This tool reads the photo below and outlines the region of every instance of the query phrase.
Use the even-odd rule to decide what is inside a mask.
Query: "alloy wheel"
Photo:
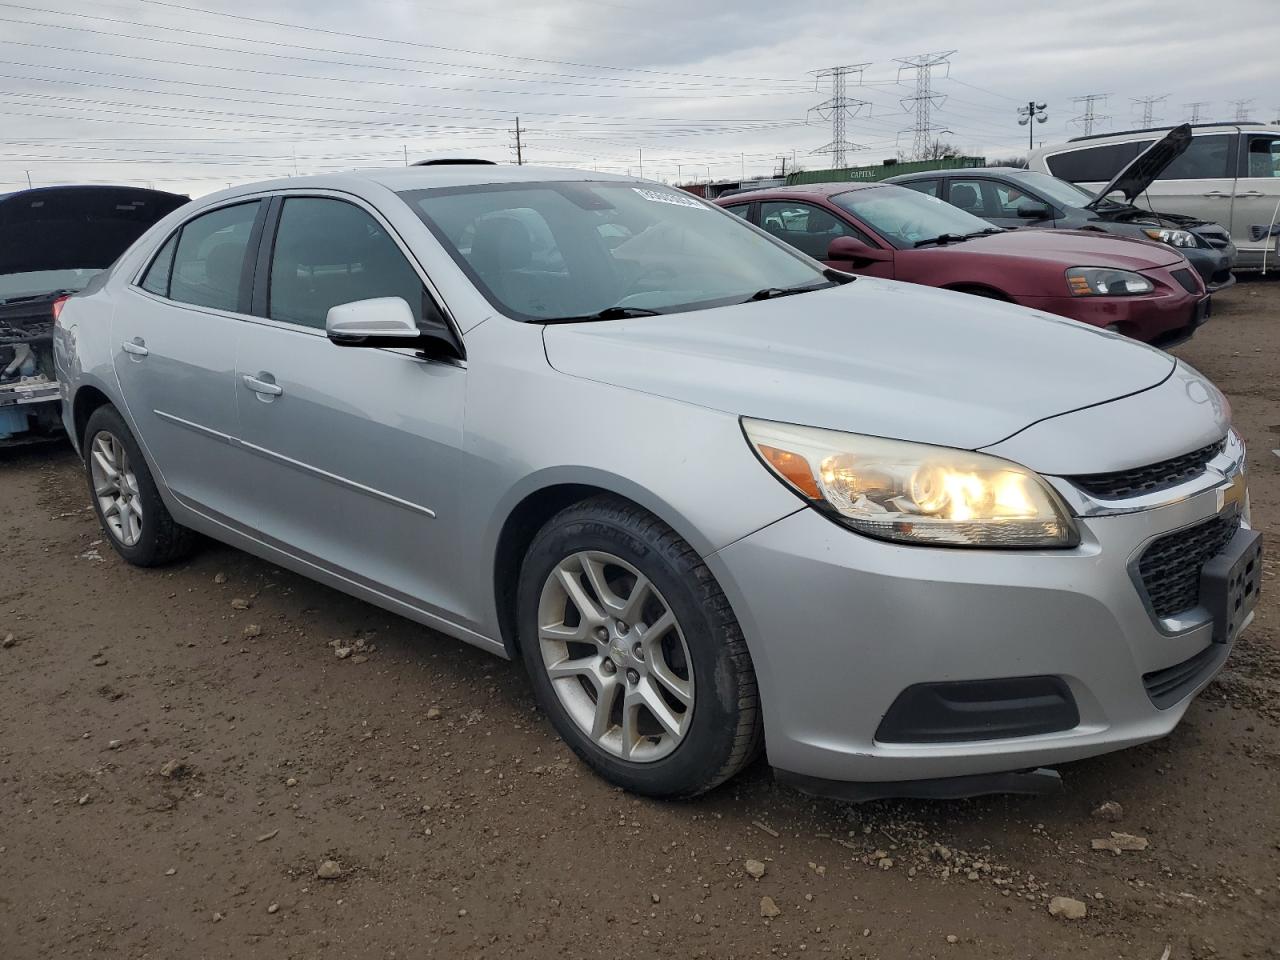
[[[560,561],[547,577],[541,592],[538,611],[538,639],[542,662],[560,702],[576,725],[601,749],[626,761],[651,762],[667,757],[683,740],[690,727],[694,705],[694,680],[688,644],[674,612],[655,585],[630,563],[602,551],[580,551]]]
[[[120,439],[108,431],[100,431],[94,436],[90,446],[90,469],[94,490],[102,516],[111,535],[125,546],[137,545],[142,533],[143,509],[137,479],[131,467],[128,453]]]

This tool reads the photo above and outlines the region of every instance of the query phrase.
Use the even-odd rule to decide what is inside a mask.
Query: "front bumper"
[[[1082,544],[1072,550],[1005,552],[900,546],[859,536],[806,508],[713,554],[707,560],[734,606],[751,651],[761,691],[768,759],[778,770],[812,780],[875,782],[965,777],[1023,770],[1084,758],[1163,737],[1176,726],[1191,699],[1222,666],[1228,647],[1214,642],[1212,615],[1198,607],[1173,620],[1156,620],[1131,576],[1131,565],[1151,540],[1215,516],[1223,509],[1227,481],[1158,508],[1080,519]],[[884,716],[901,692],[915,684],[1032,676],[1061,677],[1078,707],[1078,722],[1068,730],[1013,738],[941,743],[884,743],[875,737]],[[1161,708],[1154,703],[1143,679],[1191,662],[1202,665],[1180,687],[1181,698]]]
[[[1098,327],[1115,329],[1125,335],[1146,343],[1165,346],[1187,338],[1208,316],[1207,307],[1201,307],[1206,295],[1187,291],[1173,281],[1157,279],[1158,271],[1144,271],[1144,275],[1158,281],[1157,290],[1146,295],[1107,297],[1020,297],[1016,300],[1021,305],[1066,317]]]
[[[1233,286],[1236,280],[1232,271],[1236,257],[1236,249],[1232,243],[1222,248],[1178,248],[1200,276],[1208,293],[1215,293]]]

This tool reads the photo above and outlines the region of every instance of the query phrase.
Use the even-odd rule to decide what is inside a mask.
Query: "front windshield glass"
[[[1034,171],[1027,171],[1009,175],[1016,183],[1023,184],[1029,189],[1034,191],[1053,203],[1065,207],[1083,207],[1094,200],[1095,196],[1087,191],[1071,183],[1046,174]]]
[[[57,291],[80,291],[99,272],[101,268],[83,268],[81,269],[65,269],[23,272],[0,275],[0,300],[6,300],[37,296]]]
[[[630,182],[570,181],[483,185],[410,191],[401,194],[493,305],[511,317],[533,321],[592,317],[604,310],[669,313],[744,301],[765,288],[819,287],[831,283],[817,265],[743,223],[741,219],[676,189]]]
[[[945,235],[961,237],[994,229],[992,224],[934,197],[896,185],[884,185],[871,188],[855,190],[833,196],[832,201],[864,222],[897,248],[907,249]]]

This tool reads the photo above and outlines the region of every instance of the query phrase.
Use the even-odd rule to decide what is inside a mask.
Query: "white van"
[[[1266,251],[1269,265],[1276,262],[1277,239],[1269,234],[1280,211],[1280,125],[1241,123],[1193,125],[1191,145],[1154,180],[1137,203],[1152,209],[1188,215],[1228,225],[1239,254],[1235,269],[1258,269]],[[1172,126],[1076,138],[1064,144],[1042,148],[1030,153],[1028,167],[1097,191],[1144,150],[1170,131]]]

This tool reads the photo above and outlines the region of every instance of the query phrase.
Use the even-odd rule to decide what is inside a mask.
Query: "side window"
[[[1230,177],[1229,160],[1231,141],[1235,135],[1195,136],[1185,152],[1171,163],[1156,179],[1161,180],[1179,180],[1220,179]]]
[[[939,182],[936,180],[913,180],[900,184],[908,188],[935,198],[939,196]]]
[[[1058,178],[1074,182],[1105,182],[1110,180],[1123,166],[1133,160],[1141,150],[1149,146],[1152,141],[1142,141],[1085,147],[1057,154],[1046,159],[1049,172]]]
[[[1018,208],[1028,204],[1041,204],[1045,202],[1039,198],[1025,192],[1015,185],[1005,182],[993,182],[995,204],[998,212],[992,215],[1005,218],[1018,218]]]
[[[323,329],[331,306],[372,298],[400,297],[408,303],[416,320],[422,324],[426,292],[419,277],[382,225],[362,209],[345,201],[323,198],[299,197],[284,200],[272,252],[268,307],[270,319]]]
[[[179,234],[175,232],[167,241],[153,260],[142,281],[141,287],[149,292],[162,297],[168,297],[171,272]]]
[[[750,203],[743,203],[723,208],[743,219],[748,219],[750,211]]]
[[[253,227],[261,202],[255,201],[219,209],[199,216],[182,226],[173,258],[169,288],[170,300],[233,312],[241,310],[241,283],[246,254]]]
[[[1248,141],[1243,176],[1249,178],[1271,178],[1280,177],[1280,136],[1255,134],[1248,137]]]
[[[877,245],[861,231],[825,210],[808,204],[778,201],[765,201],[760,204],[760,224],[767,231],[817,260],[825,260],[831,240],[843,236],[853,236],[872,247]]]
[[[949,180],[948,203],[980,218],[997,217],[1003,216],[995,191],[993,182],[985,179],[956,179]]]

